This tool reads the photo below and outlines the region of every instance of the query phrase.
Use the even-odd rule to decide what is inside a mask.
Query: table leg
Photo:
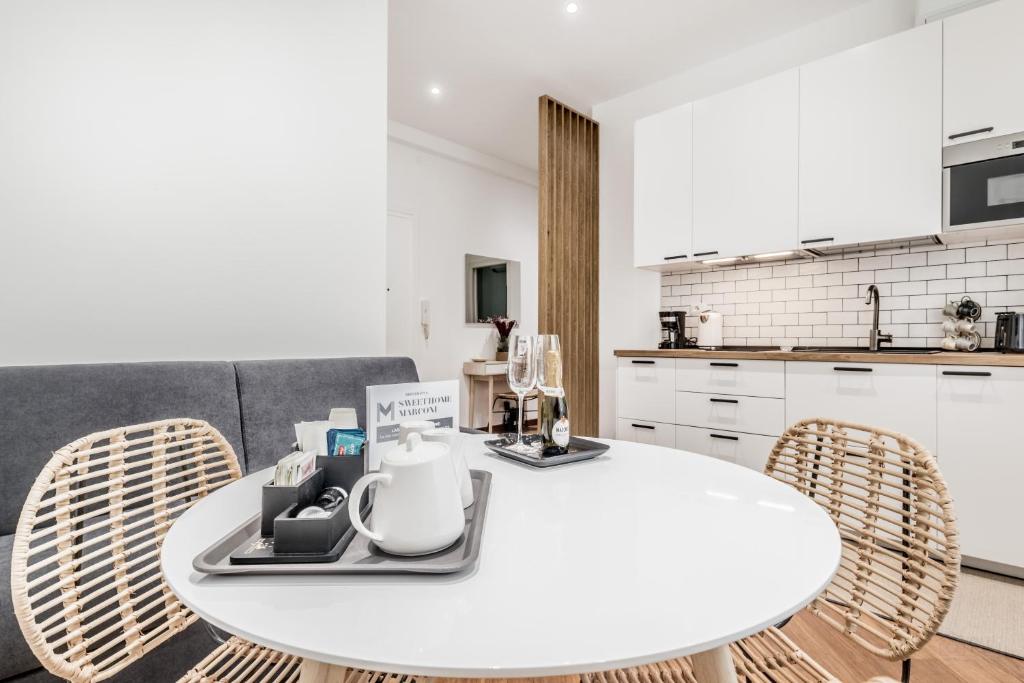
[[[724,645],[713,649],[691,655],[694,677],[702,683],[737,683],[737,679],[735,667],[728,645]]]
[[[493,375],[488,377],[487,412],[488,419],[487,422],[487,430],[488,434],[492,433],[493,417],[493,400],[494,380]]]
[[[476,382],[473,376],[468,376],[469,386],[469,409],[468,413],[469,417],[469,428],[475,429],[475,386]]]
[[[344,683],[349,675],[349,668],[320,662],[306,658],[304,658],[301,665],[299,683]]]

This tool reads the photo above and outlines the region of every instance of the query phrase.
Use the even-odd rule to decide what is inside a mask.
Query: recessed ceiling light
[[[579,5],[575,2],[569,2],[565,7],[565,11],[570,14],[576,14],[579,10]]]
[[[429,90],[430,94],[436,97],[436,96],[440,96],[442,91],[440,87],[435,85],[436,86],[431,86]]]

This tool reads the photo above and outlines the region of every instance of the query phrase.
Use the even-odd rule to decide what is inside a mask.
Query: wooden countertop
[[[742,360],[816,361],[854,363],[881,363],[1016,367],[1024,367],[1024,354],[1007,354],[990,351],[974,352],[907,353],[818,351],[741,350],[725,350],[715,351],[696,349],[647,349],[643,350],[615,350],[616,357],[675,358],[696,358]]]

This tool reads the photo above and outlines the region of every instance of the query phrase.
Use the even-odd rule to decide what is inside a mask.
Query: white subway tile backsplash
[[[891,290],[893,295],[906,295],[927,294],[927,281],[917,281],[915,282],[904,282],[894,283]]]
[[[984,307],[978,326],[984,345],[991,346],[996,312],[1007,310],[1024,311],[1024,242],[1019,239],[947,246],[926,244],[880,248],[852,247],[823,257],[790,259],[776,264],[738,264],[699,272],[662,274],[661,281],[661,306],[680,309],[703,302],[713,306],[724,315],[723,337],[729,345],[776,345],[781,344],[865,346],[872,321],[872,308],[864,302],[867,288],[874,283],[881,295],[879,325],[900,346],[936,346],[942,341],[943,304],[967,295]],[[689,337],[697,333],[691,322],[686,332]]]
[[[928,265],[938,265],[956,263],[963,263],[965,260],[965,250],[961,248],[929,252],[928,255]]]
[[[875,282],[875,271],[852,271],[843,273],[843,285],[850,285],[870,283]]]
[[[1007,280],[1006,276],[993,276],[989,277],[966,278],[966,289],[973,291],[981,291],[985,292],[994,291],[1001,291],[1007,289]]]
[[[957,279],[932,280],[928,282],[928,294],[951,293],[961,293],[965,291],[965,282],[963,278],[955,278]]]
[[[947,266],[947,277],[953,278],[964,277],[978,277],[986,275],[986,262],[970,262],[962,264],[952,264]]]
[[[844,260],[836,260],[827,262],[828,273],[842,273],[854,271],[858,270],[859,263],[859,259],[848,259]]]
[[[881,283],[894,282],[900,282],[909,280],[908,268],[894,268],[892,269],[879,270],[875,272],[875,282]]]
[[[909,269],[910,281],[941,279],[946,277],[946,268],[943,264],[939,266],[913,267]]]
[[[874,257],[859,258],[859,265],[858,269],[862,271],[888,269],[892,267],[891,262],[891,256],[872,256]]]
[[[1015,260],[995,261],[989,262],[987,271],[988,275],[1001,275],[1024,274],[1024,259],[1013,259]]]
[[[1005,245],[996,245],[992,246],[981,246],[966,249],[966,261],[970,262],[989,261],[1001,260],[1006,259],[1007,250]]]
[[[897,255],[892,257],[892,267],[908,267],[923,266],[927,265],[927,253],[908,253],[910,254]]]

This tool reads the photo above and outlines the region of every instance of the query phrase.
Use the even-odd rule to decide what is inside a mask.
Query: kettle
[[[372,472],[359,479],[351,489],[348,504],[349,518],[356,531],[370,539],[383,551],[398,555],[424,555],[444,549],[454,543],[462,534],[465,524],[460,488],[449,447],[444,443],[426,442],[418,432],[409,433],[405,442],[384,454],[379,472]],[[360,516],[360,501],[365,490],[371,483],[377,483],[372,510],[373,529],[367,528]]]
[[[696,309],[697,317],[697,346],[706,349],[716,349],[723,346],[723,319],[722,314],[702,304]]]

